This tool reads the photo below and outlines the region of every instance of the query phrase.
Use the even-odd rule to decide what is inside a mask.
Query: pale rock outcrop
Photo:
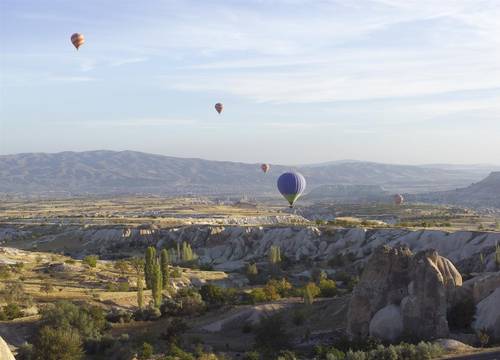
[[[176,243],[188,242],[199,256],[202,262],[225,268],[224,262],[232,262],[228,268],[232,268],[239,263],[243,266],[249,262],[257,262],[265,260],[271,245],[280,246],[282,254],[288,258],[297,261],[306,258],[313,260],[327,260],[340,253],[353,255],[355,261],[362,262],[380,245],[387,245],[393,247],[408,247],[411,251],[416,252],[432,248],[455,264],[464,272],[473,272],[477,264],[476,258],[483,254],[485,267],[481,271],[495,271],[492,249],[500,242],[500,233],[463,231],[449,232],[438,230],[412,230],[400,228],[372,229],[357,228],[347,229],[328,229],[311,226],[273,226],[189,225],[172,228],[157,228],[153,234],[142,236],[139,229],[131,228],[130,234],[124,237],[124,226],[83,226],[71,225],[47,229],[25,226],[22,229],[9,225],[0,227],[0,242],[5,241],[7,246],[22,238],[29,248],[36,247],[58,252],[63,251],[77,257],[82,257],[88,254],[99,254],[102,259],[126,257],[153,244],[159,248],[174,247]]]
[[[491,294],[477,304],[476,311],[476,316],[475,320],[473,324],[473,328],[477,331],[485,329],[487,330],[492,338],[496,340],[500,340],[500,286]]]
[[[400,336],[410,336],[425,339],[441,337],[446,337],[449,333],[446,317],[447,309],[447,299],[456,287],[462,286],[462,277],[450,261],[440,256],[433,250],[422,251],[414,256],[408,248],[392,248],[384,246],[376,249],[368,261],[360,280],[353,293],[348,312],[348,332],[352,338],[364,338],[370,334],[379,335],[382,339],[393,341]],[[388,320],[389,316],[394,317],[396,324],[389,335],[384,333],[383,329],[389,327]],[[402,323],[401,329],[399,325],[400,318]]]
[[[448,353],[457,353],[466,352],[474,350],[473,346],[468,345],[454,339],[438,339],[434,342],[438,344]]]
[[[3,339],[4,338],[0,337],[0,359],[3,360],[15,360],[15,359],[8,345]]]
[[[463,284],[463,288],[467,289],[471,294],[473,299],[476,304],[483,300],[491,294],[498,288],[500,288],[500,271],[497,272],[481,274],[473,278],[468,280]]]
[[[398,340],[403,334],[403,320],[400,307],[394,304],[390,304],[378,311],[371,320],[369,326],[369,332],[370,336],[392,342]]]

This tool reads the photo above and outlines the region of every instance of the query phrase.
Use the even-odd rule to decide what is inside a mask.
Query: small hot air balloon
[[[305,189],[306,185],[306,181],[303,175],[297,172],[286,172],[281,175],[278,179],[277,184],[278,189],[283,196],[289,202],[291,209],[296,201],[301,195]]]
[[[81,45],[84,44],[85,40],[84,36],[82,34],[78,33],[74,33],[71,37],[71,41],[72,43],[75,47],[78,50]]]
[[[265,164],[265,163],[260,166],[260,167],[263,172],[266,173],[270,170],[270,166],[269,164]]]
[[[404,199],[403,195],[399,194],[395,194],[393,199],[394,199],[395,206],[396,205],[402,205],[404,203]]]
[[[221,103],[216,103],[215,106],[216,111],[220,114],[222,112],[223,108],[223,104]]]

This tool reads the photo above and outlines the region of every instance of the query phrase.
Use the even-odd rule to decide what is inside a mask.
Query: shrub
[[[160,310],[155,307],[148,307],[143,309],[139,309],[134,312],[133,318],[137,321],[153,321],[158,319],[161,317],[162,313]]]
[[[102,309],[96,306],[77,306],[71,303],[63,301],[56,303],[54,307],[44,309],[41,313],[41,324],[56,329],[73,329],[77,330],[84,339],[89,338],[99,338],[107,326],[107,323]]]
[[[260,360],[261,357],[259,352],[255,351],[252,351],[244,353],[243,358],[243,360]]]
[[[189,327],[183,320],[178,318],[174,318],[169,322],[165,328],[165,331],[161,335],[162,339],[167,341],[168,344],[178,343],[181,335],[187,331]]]
[[[314,353],[316,357],[316,358],[326,360],[340,360],[344,359],[345,354],[341,351],[337,349],[334,347],[328,347],[319,345],[314,348]]]
[[[22,311],[18,305],[13,303],[10,303],[3,307],[3,313],[4,315],[7,320],[11,320],[22,317],[23,316],[23,312]]]
[[[319,282],[320,296],[323,297],[333,297],[337,295],[336,282],[333,280],[325,279],[321,279]]]
[[[9,266],[2,264],[0,264],[0,279],[6,279],[10,278],[11,274],[11,271]]]
[[[280,351],[278,356],[277,359],[278,360],[297,360],[295,353],[289,350],[284,350]]]
[[[221,306],[227,304],[234,303],[236,300],[236,289],[227,289],[211,284],[202,286],[199,292],[204,302],[210,305],[215,306]]]
[[[130,311],[114,308],[106,315],[106,319],[108,322],[115,323],[128,323],[132,320],[133,316],[133,315]]]
[[[145,341],[142,345],[139,356],[139,359],[146,360],[151,358],[154,350],[152,345],[146,342]]]
[[[27,300],[27,296],[25,293],[24,285],[19,281],[15,281],[5,285],[5,288],[3,292],[6,302],[11,303],[23,303]]]
[[[99,258],[98,256],[94,255],[89,255],[85,257],[84,256],[83,263],[87,265],[91,268],[95,268],[97,266],[97,262]]]
[[[65,359],[78,360],[83,358],[82,340],[77,330],[70,328],[59,328],[55,329],[50,327],[44,326],[39,332],[35,340],[34,345],[33,358],[36,360],[56,360]]]

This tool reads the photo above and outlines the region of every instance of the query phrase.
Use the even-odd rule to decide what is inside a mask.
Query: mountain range
[[[285,171],[298,170],[306,177],[309,191],[323,185],[377,185],[389,192],[427,193],[433,191],[442,191],[465,187],[486,177],[491,170],[486,167],[455,168],[451,166],[428,166],[398,165],[356,161],[336,161],[322,164],[291,166],[271,164],[271,171],[266,174],[262,173],[259,164],[206,160],[191,158],[181,158],[130,151],[116,151],[100,150],[98,151],[46,153],[28,153],[0,156],[0,193],[9,194],[80,195],[133,194],[181,195],[194,194],[217,195],[241,195],[262,196],[276,194],[275,186],[278,176]]]

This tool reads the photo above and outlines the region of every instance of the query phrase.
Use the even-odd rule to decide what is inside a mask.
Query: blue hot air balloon
[[[280,192],[290,204],[291,208],[295,202],[301,195],[304,191],[306,186],[306,181],[303,175],[297,172],[286,172],[281,175],[278,179],[277,185]]]

